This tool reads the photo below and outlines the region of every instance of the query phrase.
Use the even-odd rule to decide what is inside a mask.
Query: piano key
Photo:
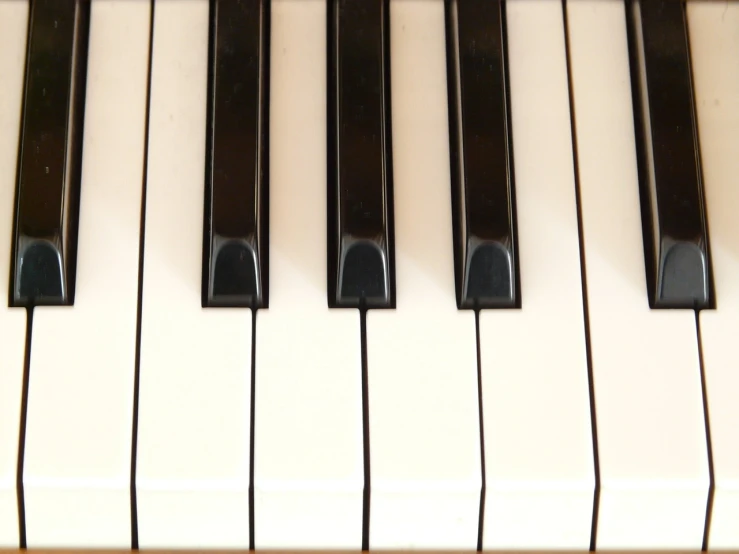
[[[176,547],[247,548],[249,543],[250,426],[252,310],[245,309],[201,309],[207,79],[208,59],[209,2],[205,0],[158,0],[155,5],[152,55],[144,241],[135,487],[138,522],[138,544],[140,548]]]
[[[514,227],[512,154],[509,148],[510,131],[504,36],[501,2],[482,0],[459,2],[448,2],[447,26],[451,136],[453,201],[454,205],[455,251],[459,305],[468,308],[516,307],[518,295]]]
[[[208,283],[206,306],[220,306],[260,307],[265,303],[267,214],[265,207],[268,154],[267,113],[268,97],[266,72],[269,66],[267,34],[269,3],[264,0],[237,2],[217,0],[213,7],[214,17],[211,30],[210,89],[209,93],[206,210],[205,231],[207,243],[204,266],[209,269],[203,280]]]
[[[482,399],[486,481],[482,548],[581,549],[589,546],[594,498],[595,473],[583,310],[577,205],[575,190],[567,66],[562,4],[557,1],[530,0],[507,3],[505,11],[511,98],[511,109],[522,300],[520,310],[482,310],[479,317]]]
[[[695,317],[693,310],[651,310],[647,304],[638,181],[624,0],[567,0],[573,102],[580,188],[592,367],[592,376],[599,458],[600,486],[596,549],[700,549],[702,539],[709,482],[709,474]]]
[[[644,2],[633,0],[627,4],[631,49],[631,78],[634,96],[640,171],[642,210],[650,304],[657,308],[704,308],[711,305],[710,288],[710,270],[707,252],[707,237],[699,161],[697,157],[689,56],[682,2],[666,0]]]
[[[708,221],[711,240],[711,257],[717,294],[716,309],[700,311],[699,326],[703,358],[708,420],[710,425],[714,486],[706,546],[710,550],[739,549],[739,446],[737,442],[737,429],[739,425],[739,405],[736,400],[736,392],[739,388],[739,353],[736,347],[736,330],[739,326],[739,259],[736,252],[739,247],[739,226],[736,215],[739,197],[736,180],[739,170],[739,67],[736,62],[736,54],[739,50],[739,5],[734,3],[691,2],[686,4],[692,62],[692,70]]]
[[[82,144],[89,21],[89,2],[82,0],[38,0],[33,2],[30,15],[28,55],[21,141],[19,186],[15,234],[13,305],[72,304],[74,297],[74,276],[76,261],[76,241]]]
[[[389,307],[393,304],[392,229],[392,167],[390,137],[388,23],[388,4],[386,0],[332,0],[329,4],[331,26],[330,53],[329,124],[331,145],[329,152],[329,211],[336,214],[337,222],[330,223],[329,234],[332,273],[329,288],[330,300],[341,306]]]
[[[149,54],[150,2],[139,0],[124,3],[92,2],[91,24],[82,167],[77,279],[78,287],[74,307],[41,306],[34,310],[23,476],[27,541],[28,547],[131,547],[130,467],[138,292],[139,242]]]
[[[257,311],[256,330],[254,453],[254,544],[257,549],[277,548],[360,549],[362,537],[362,506],[364,485],[360,318],[357,310],[329,309],[326,294],[327,272],[327,156],[326,97],[327,75],[327,4],[320,0],[281,0],[272,2],[270,136],[271,166],[270,191],[270,308]]]
[[[445,52],[445,14],[443,1],[391,1],[391,49],[397,290],[396,310],[370,310],[366,317],[368,396],[371,486],[369,528],[369,548],[474,549],[477,543],[482,481],[475,324],[475,313],[457,310],[454,283],[452,225],[450,203],[449,146]]]
[[[5,294],[10,290],[11,262],[16,174],[22,106],[23,86],[29,7],[28,1],[0,0],[0,117],[0,290]],[[6,296],[4,301],[0,303],[0,340],[2,344],[0,356],[0,548],[18,548],[20,544],[16,482],[24,365],[26,318],[25,310],[9,308]]]

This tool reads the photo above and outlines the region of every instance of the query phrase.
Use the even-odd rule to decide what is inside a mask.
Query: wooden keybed
[[[294,554],[298,551],[302,554],[356,554],[356,550],[253,550],[232,550],[168,549],[164,550],[152,549],[143,549],[136,552],[147,552],[159,554],[190,554],[194,552],[201,554],[254,554],[260,552],[271,554]],[[82,549],[78,550],[66,549],[0,549],[0,554],[116,554],[133,551],[117,549]],[[677,550],[667,549],[657,550],[607,550],[608,554],[698,554],[701,550]],[[487,552],[500,554],[510,552],[517,554],[581,554],[588,551],[576,550],[514,550],[510,551],[502,550],[484,550]],[[476,551],[460,550],[376,550],[384,554],[403,554],[410,551],[416,554],[458,554]],[[718,550],[709,552],[721,552],[721,554],[739,554],[739,550]]]
[[[176,549],[172,550],[143,549],[136,552],[149,552],[159,554],[190,554],[194,552],[201,554],[255,554],[259,552],[264,552],[270,554],[294,554],[298,551],[302,554],[356,554],[357,550],[219,550],[200,549],[182,550]],[[134,552],[129,550],[107,549],[81,549],[77,550],[45,548],[31,548],[27,550],[15,549],[10,550],[0,548],[0,554],[119,554],[123,552]],[[653,550],[607,550],[608,554],[698,554],[701,550],[682,550],[657,549]],[[500,554],[510,552],[517,554],[582,554],[588,551],[580,550],[482,550],[488,552]],[[475,551],[469,550],[376,550],[384,554],[403,554],[410,551],[416,554],[458,554]],[[719,552],[723,554],[739,554],[739,550],[710,550],[707,552]]]

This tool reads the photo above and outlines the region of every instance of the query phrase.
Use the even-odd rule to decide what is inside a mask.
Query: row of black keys
[[[394,306],[393,193],[390,100],[389,0],[328,0],[328,296],[331,306],[379,308]],[[203,279],[203,305],[265,307],[268,301],[269,0],[211,0],[211,11]],[[515,194],[506,48],[505,2],[490,0],[447,0],[447,59],[455,261],[458,305],[462,308],[514,308],[519,305]],[[32,0],[19,162],[11,305],[73,304],[90,0]],[[682,2],[635,0],[627,3],[647,274],[652,307],[702,308],[711,306],[710,264],[690,72],[689,45]]]

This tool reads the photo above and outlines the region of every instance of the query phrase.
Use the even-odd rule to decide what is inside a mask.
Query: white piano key
[[[137,313],[139,246],[148,69],[150,6],[147,0],[127,2],[92,2],[91,11],[85,118],[77,271],[77,290],[74,307],[36,307],[33,322],[23,484],[28,547],[131,547],[130,470]]]
[[[269,308],[257,312],[255,379],[255,548],[360,548],[362,536],[362,502],[364,489],[360,328],[358,310],[327,308],[326,277],[326,5],[320,0],[280,0],[272,3],[270,102],[270,281]]]
[[[689,2],[686,8],[691,49],[694,90],[703,169],[703,177],[716,297],[716,309],[700,312],[700,327],[712,448],[715,487],[707,547],[711,550],[739,548],[739,444],[737,432],[739,425],[739,403],[736,398],[739,387],[739,353],[737,346],[736,332],[739,326],[739,191],[736,182],[739,169],[739,67],[736,54],[739,50],[739,3]]]
[[[471,311],[457,311],[455,296],[450,195],[450,170],[445,53],[444,6],[442,0],[391,1],[391,81],[397,303],[395,310],[371,310],[367,316],[367,339],[371,473],[370,548],[476,548],[482,480],[477,374],[475,316]]]
[[[151,85],[145,231],[136,482],[139,545],[143,548],[166,547],[248,548],[249,540],[249,509],[251,353],[252,311],[245,309],[201,309],[206,100],[209,6],[207,0],[159,0],[155,7]]]
[[[0,547],[19,548],[19,529],[16,484],[25,343],[26,310],[8,308],[8,298],[13,227],[16,174],[26,49],[26,36],[29,7],[28,1],[0,0],[0,195],[0,343],[0,470]]]
[[[509,74],[522,301],[520,310],[484,310],[480,316],[480,338],[486,477],[483,548],[585,548],[589,546],[595,481],[582,294],[578,229],[562,4],[553,0],[530,0],[507,2]]]
[[[640,209],[624,0],[568,0],[567,6],[584,239],[601,486],[596,548],[662,548],[699,549],[702,541],[709,481],[709,473],[695,316],[691,310],[650,310],[648,304]]]

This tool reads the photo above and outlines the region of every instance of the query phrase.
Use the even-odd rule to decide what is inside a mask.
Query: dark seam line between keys
[[[362,543],[361,547],[362,551],[369,551],[370,514],[371,502],[370,436],[368,390],[368,367],[367,344],[367,332],[366,323],[367,309],[363,302],[359,309],[360,319],[361,356],[362,417],[363,431],[363,454],[364,476],[362,525]]]
[[[262,124],[264,131],[264,145],[265,155],[261,151],[256,155],[263,156],[262,173],[264,184],[259,191],[263,209],[261,227],[257,228],[262,238],[262,242],[258,244],[258,248],[264,245],[259,251],[261,269],[262,303],[255,301],[252,306],[250,398],[250,434],[248,503],[249,509],[249,550],[255,551],[255,462],[256,374],[257,317],[260,306],[268,310],[269,298],[269,194],[270,190],[269,163],[270,113],[269,107],[270,93],[271,29],[271,9],[270,0],[260,1],[262,21],[259,58],[263,68],[259,75],[261,92],[264,96],[264,106],[260,105],[259,109],[262,113]],[[209,81],[214,83],[214,75],[209,75]],[[209,59],[214,59],[214,52],[210,54]],[[215,41],[211,44],[215,51],[216,46]],[[216,28],[214,19],[211,29]]]
[[[478,413],[480,436],[481,472],[481,486],[479,510],[478,529],[477,543],[476,548],[479,553],[483,550],[484,516],[486,495],[486,477],[485,454],[484,431],[484,419],[482,387],[481,354],[480,331],[480,326],[479,321],[480,311],[479,307],[475,306],[475,321],[477,360]]]
[[[19,528],[19,547],[25,550],[27,547],[26,530],[25,507],[25,500],[23,478],[26,434],[29,384],[31,355],[33,312],[34,308],[31,306],[26,309],[27,314],[25,350],[23,375],[21,408],[19,432],[19,439],[16,481]]]
[[[589,550],[595,552],[597,535],[600,493],[601,487],[597,425],[594,386],[589,309],[586,266],[585,262],[584,239],[579,165],[578,142],[576,128],[576,119],[572,81],[572,67],[571,63],[569,30],[567,12],[567,0],[562,0],[562,10],[566,56],[568,91],[570,114],[573,160],[573,166],[577,212],[580,264],[582,290],[584,326],[589,395],[595,479],[590,543]]]
[[[251,374],[250,378],[251,382],[250,401],[250,447],[249,458],[250,462],[249,477],[248,502],[249,508],[249,551],[255,551],[255,517],[254,513],[255,507],[254,484],[255,436],[255,415],[256,411],[255,407],[256,399],[255,389],[256,377],[256,342],[257,308],[253,306],[252,310],[251,349]]]
[[[715,482],[711,432],[706,384],[704,359],[701,334],[700,317],[700,311],[696,309],[695,314],[696,331],[698,350],[702,397],[702,404],[703,408],[709,473],[709,489],[707,497],[706,511],[703,536],[702,540],[701,551],[705,552],[708,548],[708,543],[712,518],[713,503],[715,492]]]
[[[139,255],[135,354],[132,426],[130,496],[131,528],[131,550],[139,550],[137,497],[136,486],[136,467],[139,405],[140,364],[141,356],[141,340],[143,297],[144,255],[145,245],[145,224],[148,172],[149,132],[150,124],[151,90],[154,29],[155,1],[150,0],[150,20],[146,102],[142,180],[139,244]]]

